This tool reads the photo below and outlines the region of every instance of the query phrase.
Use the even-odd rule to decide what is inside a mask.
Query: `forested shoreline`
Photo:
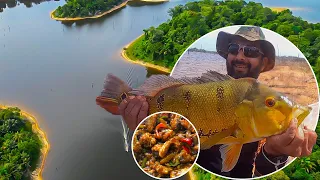
[[[27,120],[26,117],[22,116],[20,108],[13,107],[3,109],[2,107],[0,110],[0,176],[0,180],[9,180],[13,179],[17,180],[24,179],[31,179],[31,172],[38,168],[37,166],[41,153],[42,144],[38,136],[33,132],[32,127],[32,123]]]
[[[320,23],[314,24],[306,21],[299,17],[293,16],[291,10],[286,10],[279,12],[275,12],[259,3],[251,2],[247,3],[244,1],[223,1],[204,0],[197,2],[190,2],[185,5],[179,5],[173,8],[168,11],[172,19],[156,27],[152,27],[143,30],[145,34],[135,41],[125,50],[128,57],[133,60],[139,60],[163,66],[172,69],[178,59],[185,50],[196,40],[202,36],[216,29],[232,25],[254,25],[269,29],[278,33],[285,37],[299,48],[308,60],[314,71],[317,79],[319,82],[320,72]],[[269,180],[286,180],[290,179],[297,180],[303,180],[320,179],[320,124],[316,129],[318,136],[317,143],[314,147],[312,153],[309,157],[299,158],[284,169],[264,179]],[[223,179],[210,174],[195,165],[194,173],[200,180]]]
[[[53,13],[54,17],[61,18],[65,18],[86,17],[90,17],[99,15],[104,13],[104,12],[108,11],[117,6],[127,1],[125,0],[67,0],[66,4],[62,6],[59,6]]]
[[[320,58],[320,23],[315,24],[309,23],[301,18],[293,16],[291,11],[287,10],[280,12],[275,12],[259,3],[251,2],[247,3],[244,1],[224,1],[224,2],[209,0],[205,0],[197,2],[190,2],[185,5],[179,5],[168,10],[171,19],[157,27],[152,27],[143,30],[145,35],[138,39],[127,48],[126,53],[129,58],[135,60],[135,59],[163,66],[172,69],[181,54],[196,40],[202,36],[216,29],[232,25],[254,25],[264,27],[280,34],[288,39],[302,51],[310,63],[316,73],[318,81],[319,80]]]

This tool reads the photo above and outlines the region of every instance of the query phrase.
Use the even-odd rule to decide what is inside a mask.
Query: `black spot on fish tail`
[[[163,110],[163,105],[165,100],[164,96],[166,95],[164,94],[160,95],[157,99],[157,106],[159,110]]]
[[[122,93],[120,97],[122,101],[123,100],[127,98],[127,94],[125,93],[126,92]]]

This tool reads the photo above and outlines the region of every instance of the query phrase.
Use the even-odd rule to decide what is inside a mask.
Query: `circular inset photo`
[[[190,89],[194,90],[193,95],[200,94],[211,100],[207,104],[205,99],[197,97],[199,110],[203,110],[202,115],[195,117],[188,117],[198,130],[201,142],[201,148],[197,164],[202,168],[216,175],[226,178],[258,178],[265,177],[281,170],[293,161],[296,157],[309,156],[316,141],[315,129],[317,125],[319,114],[319,91],[315,75],[307,59],[297,47],[284,37],[270,30],[256,26],[236,25],[218,29],[203,36],[193,43],[179,58],[170,75],[173,79],[185,79],[185,82],[197,82],[199,87]],[[205,126],[197,123],[197,117],[205,117],[213,124]],[[213,133],[207,129],[213,130],[224,126],[224,132]],[[190,107],[196,102],[190,101]],[[200,129],[207,126],[211,128]],[[297,124],[293,125],[296,118]],[[289,134],[294,133],[294,137]]]
[[[198,157],[200,150],[199,143],[200,141],[199,136],[195,128],[188,119],[181,115],[173,112],[165,111],[161,111],[150,115],[140,122],[133,135],[132,142],[132,153],[136,163],[143,172],[152,177],[158,179],[175,179],[181,177],[189,171],[195,163]]]

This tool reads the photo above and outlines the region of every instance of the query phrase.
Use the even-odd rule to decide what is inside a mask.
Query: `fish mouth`
[[[293,108],[293,112],[292,117],[297,119],[298,120],[298,124],[299,126],[310,113],[311,113],[312,109],[312,108],[308,106],[304,106],[296,105]]]

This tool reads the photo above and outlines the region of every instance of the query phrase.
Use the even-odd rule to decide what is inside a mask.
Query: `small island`
[[[139,44],[140,42],[144,37],[144,35],[141,35],[135,40],[126,45],[123,49],[121,53],[121,56],[126,60],[130,62],[135,64],[139,64],[143,66],[158,70],[169,74],[172,71],[168,68],[164,67],[165,66],[155,64],[155,63],[142,60],[137,59],[135,55],[133,54],[134,52],[133,46],[134,48],[138,42]]]
[[[43,179],[41,177],[44,164],[49,148],[50,148],[46,136],[43,131],[41,131],[34,117],[28,113],[23,111],[16,107],[8,107],[0,105],[0,175],[1,179],[14,179],[18,180],[23,179],[29,179],[33,180],[38,179]]]
[[[69,0],[65,5],[61,6],[60,6],[55,10],[50,13],[50,17],[55,20],[62,21],[75,21],[87,19],[94,19],[102,17],[126,6],[128,2],[154,3],[161,3],[169,1],[167,0]]]

